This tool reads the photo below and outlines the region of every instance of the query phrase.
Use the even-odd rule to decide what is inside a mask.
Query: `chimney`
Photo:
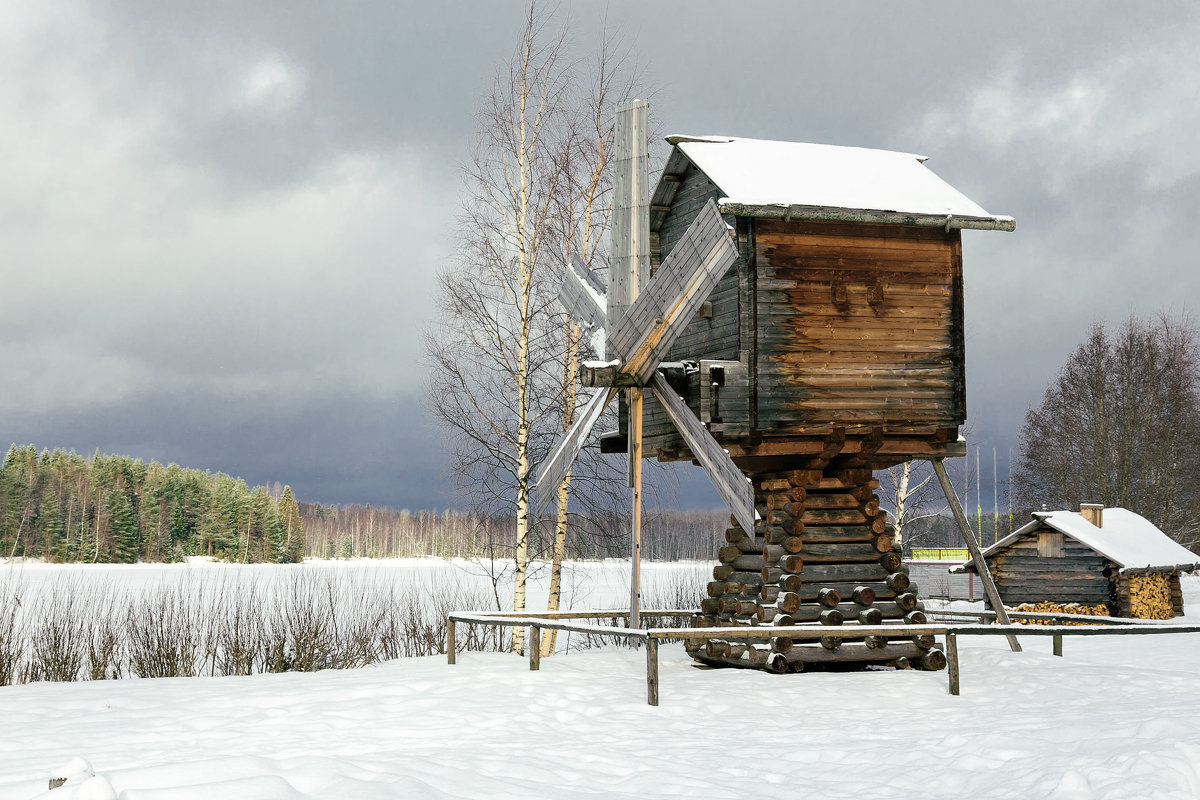
[[[1080,515],[1087,521],[1098,528],[1102,528],[1104,504],[1081,503],[1080,508]]]

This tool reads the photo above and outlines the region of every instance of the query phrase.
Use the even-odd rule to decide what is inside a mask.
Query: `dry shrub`
[[[82,585],[77,581],[66,583],[57,583],[38,597],[35,618],[29,634],[29,659],[25,666],[24,682],[51,681],[72,681],[77,679],[87,657],[90,640],[88,625],[89,598],[81,595]]]
[[[200,586],[185,579],[182,583],[167,585],[161,584],[129,603],[125,627],[128,672],[144,678],[196,676],[203,661],[207,616],[196,601]]]
[[[390,571],[352,571],[297,565],[271,573],[236,569],[184,574],[182,579],[125,591],[108,584],[93,585],[82,580],[45,587],[30,604],[15,581],[0,585],[0,685],[38,680],[64,680],[231,675],[359,667],[384,660],[445,653],[448,613],[493,608],[491,586],[466,574],[420,573],[399,587]],[[646,606],[697,608],[704,581],[682,573],[647,596]],[[457,625],[457,651],[509,650],[511,631],[490,626]],[[572,634],[570,650],[626,641]],[[680,625],[685,621],[665,617],[647,624]]]
[[[206,612],[209,617],[207,648],[208,673],[214,675],[252,675],[265,660],[265,631],[262,594],[257,580],[236,581],[223,576],[211,594]]]
[[[22,587],[15,581],[7,581],[0,588],[0,686],[10,685],[18,680],[25,649],[25,639],[20,622]]]

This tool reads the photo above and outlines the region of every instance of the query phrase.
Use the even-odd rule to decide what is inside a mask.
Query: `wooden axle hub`
[[[622,367],[619,363],[609,362],[585,362],[579,366],[579,383],[584,387],[644,388],[647,384],[628,372],[621,371]],[[669,383],[678,388],[685,384],[688,365],[682,362],[670,362],[659,364],[658,370],[664,373]],[[695,371],[697,365],[691,364],[691,370]]]

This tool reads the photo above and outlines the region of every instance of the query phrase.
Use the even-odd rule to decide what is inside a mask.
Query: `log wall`
[[[758,384],[757,424],[765,437],[802,432],[822,425],[894,427],[901,430],[955,427],[966,420],[962,316],[961,232],[903,226],[759,219],[755,221]]]
[[[1001,596],[1006,605],[1047,602],[1092,605],[1103,603],[1117,609],[1115,581],[1117,567],[1106,558],[1090,548],[1049,528],[1042,528],[1024,535],[1000,552],[989,557],[988,561]]]

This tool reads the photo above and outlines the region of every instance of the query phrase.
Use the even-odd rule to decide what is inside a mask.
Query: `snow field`
[[[1051,656],[1049,637],[1026,637],[1024,654],[1009,653],[1002,637],[960,638],[962,696],[948,696],[945,673],[879,671],[778,676],[754,671],[697,669],[677,644],[662,647],[660,707],[646,706],[643,653],[619,647],[554,656],[530,673],[525,658],[503,653],[464,653],[452,668],[440,657],[403,659],[354,670],[225,677],[30,684],[0,688],[0,798],[171,800],[266,798],[616,798],[778,796],[826,798],[1193,798],[1200,795],[1200,634],[1173,636],[1066,638],[1064,658]],[[99,779],[46,792],[46,781],[65,761],[88,758]],[[1185,586],[1189,601],[1200,602],[1195,578]]]
[[[393,658],[441,653],[445,636],[445,618],[451,611],[493,609],[511,598],[511,563],[424,560],[330,562],[283,566],[213,564],[201,561],[189,565],[75,566],[19,565],[0,573],[0,685],[50,680],[137,676],[151,678],[203,675],[213,676],[359,666]],[[608,563],[568,564],[564,577],[564,602],[569,606],[614,607],[628,604],[628,566]],[[647,565],[643,591],[646,607],[696,608],[708,565],[698,563]],[[536,564],[529,588],[531,608],[545,608],[549,570]],[[480,636],[482,629],[461,628],[460,649],[501,649],[498,638]],[[594,637],[570,633],[557,639],[559,649],[595,646]]]

